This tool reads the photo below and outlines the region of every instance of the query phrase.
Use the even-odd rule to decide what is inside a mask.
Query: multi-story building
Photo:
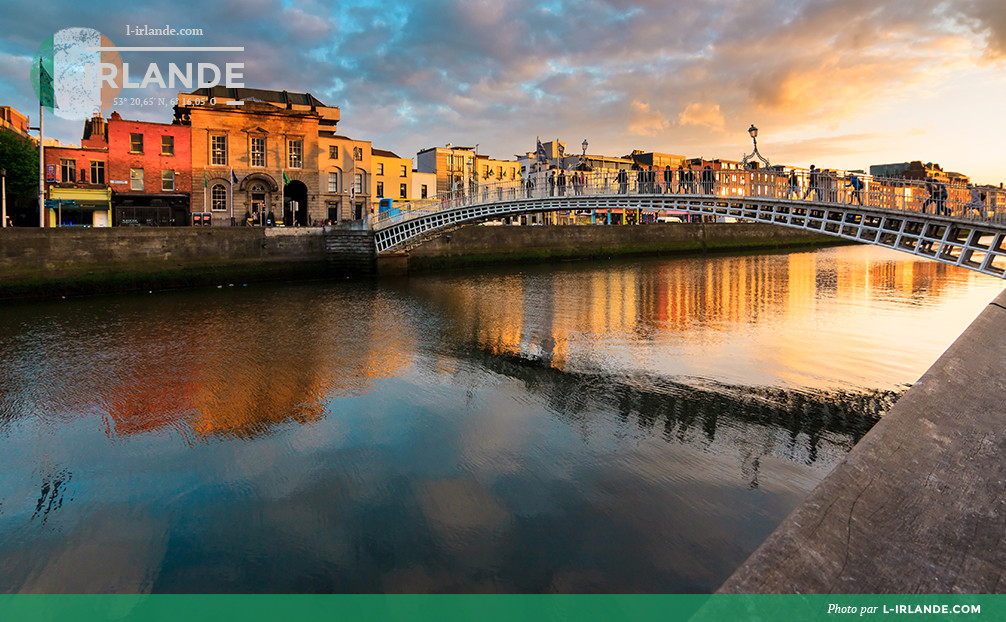
[[[372,174],[371,199],[375,210],[380,199],[387,198],[398,200],[405,200],[413,198],[411,194],[412,163],[411,159],[402,158],[393,152],[377,149],[372,149]]]
[[[431,147],[418,152],[416,158],[416,169],[422,173],[435,173],[437,181],[436,193],[444,193],[452,190],[457,191],[462,191],[469,187],[474,185],[474,176],[476,155],[473,147],[456,147],[448,143],[445,147]]]
[[[191,129],[191,176],[203,179],[202,192],[194,191],[190,207],[199,220],[208,220],[214,225],[274,222],[302,226],[323,222],[329,215],[329,204],[321,182],[322,132],[333,136],[340,117],[339,108],[327,106],[309,93],[303,93],[217,86],[179,94],[174,121]]]
[[[45,187],[47,198],[43,226],[49,227],[64,226],[82,226],[109,227],[112,223],[111,191],[108,184],[108,148],[103,136],[104,121],[100,114],[85,122],[82,146],[68,145],[44,148]],[[91,133],[96,130],[102,135],[101,139],[91,139]]]
[[[27,116],[13,108],[8,106],[0,106],[0,130],[7,130],[26,138],[30,139],[37,144],[37,137],[32,136],[29,132]]]
[[[85,133],[84,143],[106,139],[108,148],[108,182],[112,189],[112,204],[115,224],[145,224],[165,226],[179,226],[189,224],[190,200],[193,184],[191,164],[190,126],[126,120],[113,111],[105,127],[100,116],[96,116]]]
[[[370,206],[372,170],[372,147],[370,141],[355,140],[347,136],[337,134],[334,129],[329,129],[324,126],[319,132],[319,155],[318,168],[322,183],[322,191],[320,197],[325,207],[325,220],[333,223],[364,218]]]

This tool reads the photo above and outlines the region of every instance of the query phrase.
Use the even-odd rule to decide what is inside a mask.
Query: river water
[[[0,307],[0,592],[708,592],[716,589],[1003,288],[1000,280],[873,247],[843,247],[796,253],[585,263],[429,275],[398,281],[246,285]]]

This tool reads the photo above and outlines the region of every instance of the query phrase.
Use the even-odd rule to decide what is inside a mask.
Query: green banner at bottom
[[[234,619],[243,622],[286,620],[301,622],[312,620],[341,621],[531,622],[535,621],[566,622],[638,621],[643,622],[717,622],[731,620],[783,621],[914,620],[1006,620],[1006,596],[990,595],[647,595],[0,595],[0,622],[44,622],[51,621],[196,622]]]

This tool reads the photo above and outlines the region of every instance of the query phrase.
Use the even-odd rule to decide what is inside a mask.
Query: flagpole
[[[207,210],[207,189],[208,183],[206,175],[206,168],[204,165],[204,199],[202,207],[202,211],[204,214]],[[202,221],[202,214],[200,218]]]
[[[229,200],[229,213],[231,221],[231,226],[235,225],[234,224],[233,209],[233,182],[235,177],[232,166],[230,172],[229,187],[230,185]]]
[[[39,66],[39,84],[40,106],[39,129],[39,224],[40,228],[44,227],[45,215],[45,175],[43,125],[44,124],[43,117],[45,94],[43,86],[43,80],[44,70],[40,53]]]

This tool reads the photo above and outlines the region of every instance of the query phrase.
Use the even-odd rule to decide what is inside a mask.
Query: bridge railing
[[[985,220],[1006,221],[1006,189],[955,183],[941,183],[899,178],[876,177],[847,171],[823,169],[812,172],[771,166],[765,170],[657,168],[647,170],[568,172],[553,177],[544,173],[533,173],[522,179],[498,181],[439,194],[433,198],[395,203],[392,209],[371,215],[370,227],[379,229],[413,218],[435,214],[444,210],[486,204],[558,197],[593,197],[619,195],[655,196],[664,195],[714,200],[753,198],[780,200],[819,205],[858,205],[900,212],[926,213],[978,221]]]

